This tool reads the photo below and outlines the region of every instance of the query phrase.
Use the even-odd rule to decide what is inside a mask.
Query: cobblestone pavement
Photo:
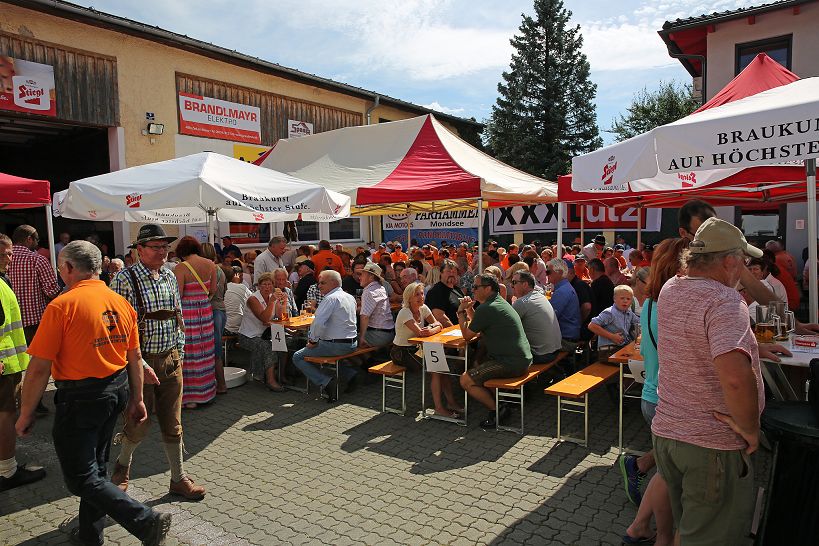
[[[201,503],[179,502],[166,495],[170,477],[156,426],[135,455],[130,492],[136,498],[174,515],[169,544],[497,544],[617,544],[636,511],[625,496],[616,462],[617,408],[602,388],[590,397],[590,448],[556,442],[556,401],[535,384],[526,394],[526,435],[482,430],[478,425],[487,412],[475,403],[470,404],[469,427],[415,418],[420,406],[420,372],[408,375],[407,417],[380,413],[381,382],[363,385],[331,406],[315,394],[271,393],[257,384],[247,384],[217,398],[213,405],[184,413],[186,471],[209,490]],[[34,436],[18,443],[18,460],[39,462],[47,467],[48,477],[40,483],[0,494],[0,544],[63,544],[76,521],[78,502],[65,488],[49,435],[53,417],[39,419]],[[625,444],[636,449],[646,449],[651,440],[636,403],[625,413]],[[106,530],[107,544],[135,545],[139,542],[113,521]],[[582,418],[575,414],[563,422],[567,432],[580,433]],[[53,390],[44,399],[52,408]]]

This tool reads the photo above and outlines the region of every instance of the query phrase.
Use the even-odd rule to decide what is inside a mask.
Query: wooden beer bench
[[[619,373],[619,368],[601,363],[595,363],[559,382],[552,385],[545,389],[546,394],[557,396],[558,409],[557,418],[557,436],[559,441],[571,441],[586,447],[588,446],[588,394]],[[574,413],[582,413],[584,417],[584,439],[561,435],[561,415],[563,411]],[[582,402],[571,400],[564,400],[564,398],[577,399],[582,398]],[[582,410],[573,409],[565,406],[573,406],[582,408]]]
[[[543,373],[550,369],[567,356],[569,352],[560,352],[551,362],[542,364],[532,364],[525,375],[513,378],[498,378],[489,380],[484,383],[485,388],[495,389],[496,407],[496,430],[505,430],[524,435],[524,395],[523,391],[526,384],[536,379]],[[499,417],[499,410],[501,402],[520,406],[520,429],[501,425]]]
[[[405,376],[406,368],[402,366],[394,364],[391,360],[383,363],[375,365],[369,368],[369,372],[382,376],[382,406],[381,411],[399,414],[403,416],[406,410],[405,393]],[[401,408],[394,408],[386,406],[386,388],[391,388],[400,389],[401,393]]]
[[[379,349],[381,347],[366,347],[362,348],[358,348],[351,352],[346,354],[333,356],[309,356],[305,357],[305,361],[321,366],[333,366],[335,370],[336,382],[336,398],[338,398],[339,390],[339,368],[341,361],[373,352]],[[309,392],[309,380],[307,380],[305,392]]]

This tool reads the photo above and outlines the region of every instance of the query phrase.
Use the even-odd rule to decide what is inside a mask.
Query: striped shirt
[[[360,315],[369,317],[368,327],[382,329],[393,329],[395,325],[390,308],[389,300],[387,296],[386,290],[378,281],[373,281],[364,288],[361,299],[361,306]]]
[[[12,249],[13,253],[12,260],[8,268],[8,275],[20,306],[23,325],[25,327],[38,324],[49,301],[59,295],[61,290],[57,282],[56,273],[52,268],[47,258],[21,245],[13,245]]]
[[[177,280],[173,273],[164,267],[160,268],[156,280],[148,268],[140,262],[132,266],[136,275],[142,295],[146,313],[162,310],[172,310],[181,309],[181,300]],[[176,319],[172,318],[165,320],[147,319],[142,342],[142,351],[151,354],[161,353],[177,348],[182,358],[184,350],[185,338],[184,331],[177,327]],[[127,268],[116,274],[111,283],[110,288],[125,298],[139,312],[131,277]]]

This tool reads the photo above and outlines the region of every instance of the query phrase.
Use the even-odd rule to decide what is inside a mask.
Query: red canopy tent
[[[563,202],[613,207],[633,206],[663,208],[675,208],[694,198],[705,199],[716,205],[733,205],[752,204],[762,207],[797,201],[804,201],[806,197],[806,173],[803,163],[784,164],[745,168],[709,184],[697,185],[696,178],[704,174],[691,172],[691,180],[679,180],[679,189],[669,190],[645,189],[651,187],[651,180],[630,182],[628,190],[619,192],[605,191],[576,191],[572,189],[572,174],[560,176],[558,180],[558,201]],[[700,112],[751,96],[796,81],[799,77],[763,53],[759,53],[747,67],[710,100],[694,112]]]
[[[49,234],[49,247],[52,266],[56,269],[56,259],[54,246],[53,225],[51,208],[50,183],[46,180],[37,180],[24,178],[2,173],[0,173],[0,209],[20,209],[38,207],[45,207],[46,221]]]

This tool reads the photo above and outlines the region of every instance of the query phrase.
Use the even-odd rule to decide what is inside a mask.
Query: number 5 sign
[[[275,352],[287,352],[287,348],[285,338],[285,334],[283,326],[280,324],[274,324],[276,323],[270,325],[271,331],[271,336],[272,350]]]
[[[450,371],[447,363],[443,345],[442,343],[424,342],[423,345],[424,359],[426,370],[430,372],[448,372]]]

